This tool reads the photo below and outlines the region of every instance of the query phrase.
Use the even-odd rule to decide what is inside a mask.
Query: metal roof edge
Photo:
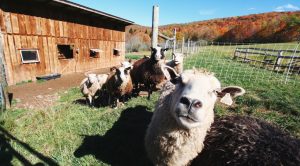
[[[67,0],[52,0],[52,1],[62,4],[76,8],[86,11],[100,15],[115,19],[116,20],[124,22],[128,24],[129,25],[135,24],[134,23],[134,22],[123,18],[112,15],[98,10],[87,7],[73,2],[71,2]]]

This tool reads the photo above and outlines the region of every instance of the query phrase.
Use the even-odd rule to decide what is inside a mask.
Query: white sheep
[[[238,96],[244,94],[245,91],[241,88],[237,87],[230,87],[222,89],[219,81],[213,74],[202,70],[188,70],[183,72],[181,76],[177,78],[177,83],[175,86],[170,82],[166,82],[156,106],[153,116],[146,133],[145,142],[146,151],[150,160],[156,165],[164,165],[181,166],[189,164],[198,154],[203,148],[203,144],[206,134],[214,120],[214,113],[213,111],[215,103],[219,97],[226,96],[227,99],[222,100],[230,101],[230,96]]]
[[[103,85],[106,81],[108,77],[108,75],[106,74],[98,74],[100,75],[94,74],[86,74],[87,77],[82,80],[80,84],[80,88],[81,92],[86,99],[87,103],[91,106],[95,105],[94,104],[94,101],[95,97],[98,93],[100,89],[101,89]]]
[[[184,55],[181,53],[173,53],[172,56],[172,60],[167,61],[166,64],[166,65],[171,67],[174,68],[177,73],[177,74],[181,74],[183,71],[183,59]]]
[[[170,165],[174,166],[181,165],[208,165],[212,166],[225,165],[300,165],[300,140],[284,132],[277,127],[262,120],[245,116],[227,116],[214,119],[213,109],[218,97],[222,99],[220,101],[226,104],[232,104],[232,97],[236,97],[245,93],[245,90],[239,87],[232,86],[221,89],[220,82],[210,73],[203,71],[190,70],[184,72],[177,80],[176,86],[169,82],[165,85],[158,102],[152,119],[146,133],[145,142],[145,147],[150,160],[156,165]]]

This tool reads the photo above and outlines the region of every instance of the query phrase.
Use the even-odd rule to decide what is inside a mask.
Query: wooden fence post
[[[185,45],[184,36],[182,39],[182,46],[181,51],[183,55],[184,53],[184,43]]]
[[[242,62],[248,62],[248,55],[249,49],[246,49],[246,51],[243,59],[244,61]]]
[[[154,7],[153,5],[153,10],[152,25],[152,47],[155,48],[157,47],[158,41],[158,32],[159,16],[159,8],[156,4]]]
[[[277,56],[276,61],[275,61],[273,70],[279,71],[280,69],[280,65],[282,60],[283,52],[284,51],[279,51]]]
[[[176,28],[174,28],[174,32],[173,41],[173,53],[177,52],[176,51]]]
[[[10,108],[10,104],[7,91],[7,85],[6,74],[5,67],[4,54],[4,50],[3,35],[1,29],[0,30],[0,92],[1,90],[0,95],[1,95],[0,98],[1,106],[0,110],[2,111],[8,108]]]
[[[187,57],[190,52],[190,39],[188,39],[187,44],[188,44],[187,47]]]

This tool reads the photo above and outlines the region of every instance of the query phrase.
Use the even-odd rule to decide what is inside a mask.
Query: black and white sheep
[[[148,92],[148,99],[150,99],[150,95],[151,95],[153,90],[157,89],[157,87],[161,86],[167,80],[171,77],[168,71],[166,69],[171,67],[166,66],[164,62],[165,57],[164,53],[168,50],[168,48],[164,49],[160,47],[154,48],[151,47],[151,58],[145,57],[137,61],[133,64],[133,68],[131,72],[131,77],[136,90],[139,90],[139,85],[142,84],[144,85]],[[170,70],[172,70],[176,73],[173,69]]]
[[[133,89],[132,81],[130,75],[130,70],[132,69],[132,65],[128,63],[122,63],[122,66],[117,68],[118,67],[113,67],[111,70],[111,72],[107,81],[105,84],[105,86],[109,96],[109,99],[108,104],[112,105],[113,106],[118,106],[119,100],[121,98],[130,97]]]
[[[253,118],[243,117],[229,117],[216,120],[216,123],[211,126],[214,121],[214,105],[219,97],[225,103],[232,103],[231,98],[239,96],[245,92],[242,88],[233,86],[225,88],[221,88],[220,83],[217,78],[210,73],[203,71],[190,70],[184,71],[177,81],[176,86],[168,81],[164,87],[155,109],[154,114],[147,130],[145,140],[145,146],[149,159],[156,165],[168,165],[177,166],[190,165],[195,158],[194,164],[203,165],[300,165],[300,147],[300,141],[285,134],[277,128]],[[206,133],[211,130],[208,135]]]

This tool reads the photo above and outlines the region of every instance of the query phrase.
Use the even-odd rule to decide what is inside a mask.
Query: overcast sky
[[[275,11],[293,11],[300,10],[300,0],[70,0],[73,2],[86,6],[111,14],[133,21],[137,24],[151,26],[152,12],[152,6],[157,4],[160,8],[160,15],[159,24],[163,25],[175,23],[186,23],[196,21],[206,20],[216,18],[221,18],[233,16],[239,16],[251,14],[268,12]]]

